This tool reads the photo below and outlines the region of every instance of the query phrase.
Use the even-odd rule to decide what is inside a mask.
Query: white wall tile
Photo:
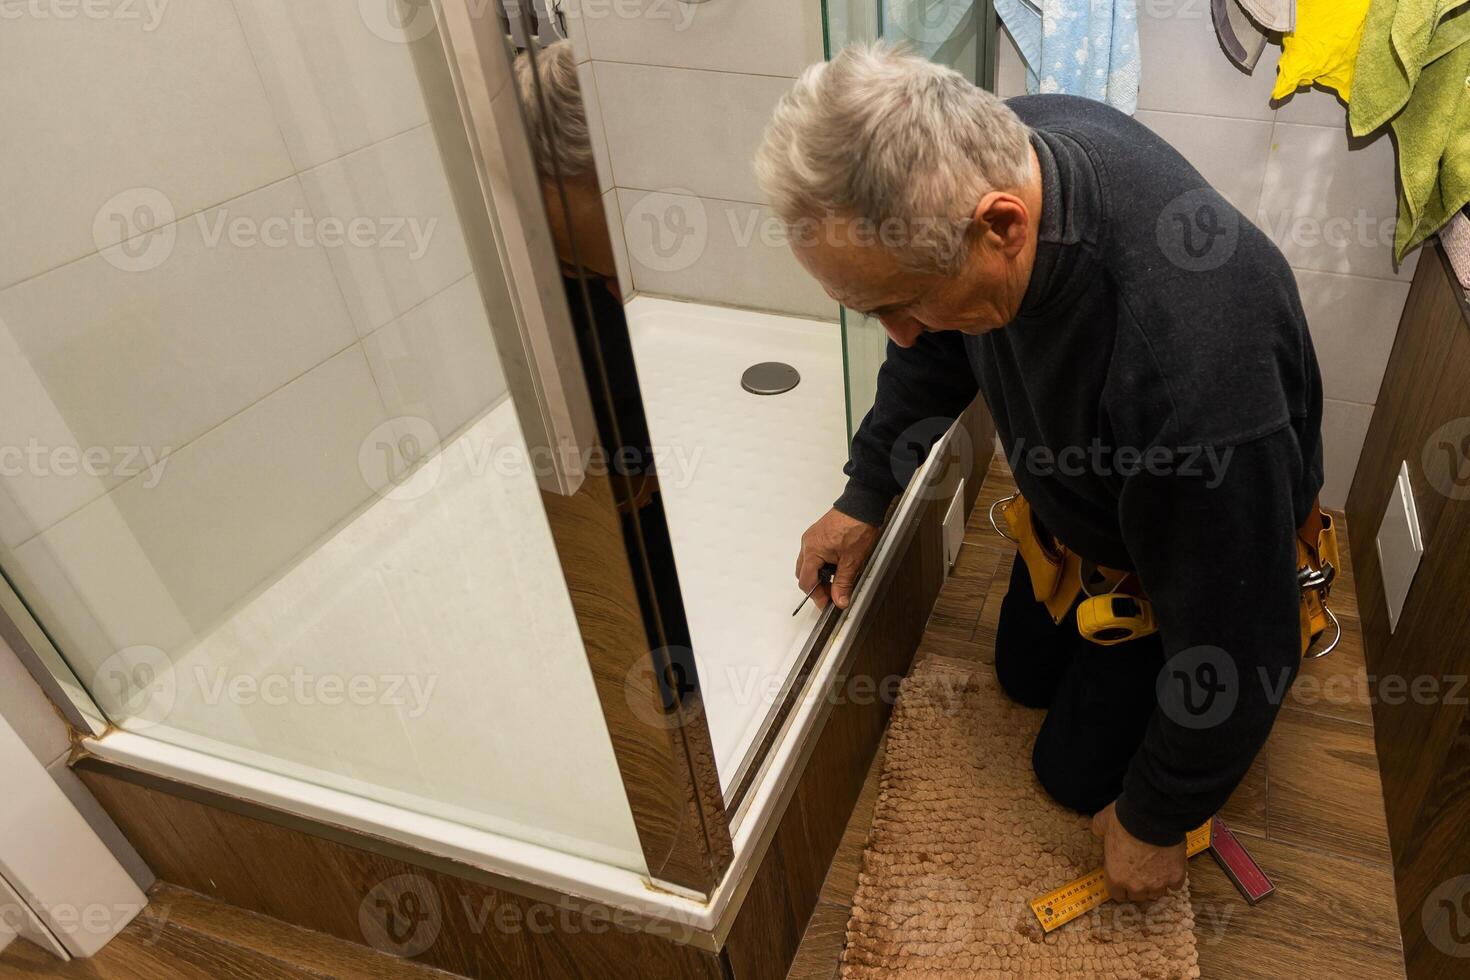
[[[1137,6],[1142,64],[1138,108],[1265,120],[1272,119],[1275,111],[1268,99],[1275,79],[1280,48],[1268,44],[1253,72],[1248,75],[1233,64],[1221,49],[1211,20],[1209,0],[1143,0]]]
[[[823,59],[822,5],[814,0],[724,0],[695,4],[669,0],[580,0],[582,20],[591,57],[596,60],[793,77],[808,65]]]
[[[288,0],[236,0],[241,19],[296,167],[304,170],[427,122],[424,92],[414,62],[416,46],[420,57],[444,58],[429,4],[395,0],[364,2],[295,3]]]
[[[1256,213],[1269,152],[1271,123],[1267,121],[1211,117],[1139,109],[1135,116],[1177,150],[1219,191],[1238,209],[1248,217]]]
[[[622,300],[625,304],[631,299],[635,291],[627,249],[620,205],[616,188],[605,189],[602,197],[609,235],[613,248],[614,258]],[[3,505],[0,505],[0,530],[3,530]]]
[[[792,85],[791,79],[594,61],[612,168],[620,187],[654,190],[679,188],[704,197],[757,203],[763,201],[755,180],[753,158],[776,102]]]
[[[1323,507],[1340,509],[1345,506],[1374,409],[1372,405],[1328,399],[1324,401],[1322,429],[1324,445],[1324,460],[1325,480],[1321,495]]]
[[[1351,150],[1343,132],[1334,128],[1277,123],[1256,222],[1273,238],[1294,267],[1313,270],[1409,280],[1418,257],[1411,255],[1396,274],[1392,259],[1392,242],[1397,210],[1394,149],[1390,140],[1383,136]]]
[[[578,65],[578,77],[580,92],[586,114],[590,140],[592,144],[596,173],[600,188],[604,193],[615,187],[616,183],[608,155],[607,142],[596,76],[590,61]]]
[[[240,236],[229,229],[266,230],[269,222],[305,214],[305,198],[292,178],[176,223],[172,248],[149,254],[157,266],[138,272],[119,268],[121,245],[0,292],[0,348],[10,349],[2,372],[11,383],[0,388],[0,431],[7,445],[24,445],[31,436],[57,447],[104,447],[121,470],[132,447],[145,447],[157,457],[188,442],[350,344],[354,336],[326,256],[321,249]],[[48,464],[36,473],[6,480],[34,529],[44,528],[129,475],[89,476]]]
[[[303,173],[300,178],[316,219],[366,223],[374,231],[358,243],[350,242],[327,249],[359,334],[363,336],[469,274],[470,264],[459,219],[431,129],[426,125]]]
[[[1314,87],[1298,91],[1278,104],[1277,120],[1284,123],[1326,126],[1340,130],[1346,140],[1347,133],[1347,107],[1332,91]]]
[[[356,344],[175,453],[155,485],[134,478],[17,549],[7,568],[86,683],[112,652],[143,643],[166,651],[178,649],[266,580],[281,572],[294,558],[371,496],[382,475],[360,464],[360,449],[387,415],[363,354]]]
[[[1362,277],[1294,270],[1324,382],[1325,397],[1370,404],[1376,400],[1410,286],[1409,282],[1390,282]]]
[[[448,438],[506,394],[506,385],[476,280],[470,276],[366,337],[362,344],[390,415],[428,419],[443,440]]]
[[[164,6],[155,30],[150,28],[149,4],[130,5],[137,19],[6,16],[0,35],[0,60],[7,81],[0,88],[0,114],[5,131],[0,157],[0,288],[91,253],[123,238],[106,205],[116,195],[142,186],[162,193],[179,216],[227,200],[288,175],[292,168],[230,0],[200,0]],[[122,201],[121,216],[152,223],[152,217],[134,212],[140,201]]]
[[[678,195],[647,195],[640,191],[618,190],[634,287],[641,292],[836,321],[839,307],[797,262],[770,210],[756,205]],[[693,229],[689,236],[676,243],[667,230],[675,226]]]

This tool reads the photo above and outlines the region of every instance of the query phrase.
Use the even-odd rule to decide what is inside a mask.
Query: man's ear
[[[1016,195],[1003,191],[993,191],[984,195],[976,206],[972,219],[981,235],[990,246],[1010,256],[1019,253],[1026,243],[1029,220],[1029,214],[1025,205]]]

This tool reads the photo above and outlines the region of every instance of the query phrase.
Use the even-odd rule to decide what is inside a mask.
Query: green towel
[[[1391,121],[1397,147],[1399,170],[1399,206],[1395,242],[1395,260],[1439,229],[1470,200],[1470,0],[1373,0],[1365,23],[1349,101],[1349,121],[1353,135],[1362,136]]]

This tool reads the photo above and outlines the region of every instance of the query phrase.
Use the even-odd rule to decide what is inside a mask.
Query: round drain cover
[[[780,362],[764,362],[753,365],[742,374],[741,384],[746,391],[760,395],[774,395],[786,392],[794,388],[800,382],[800,376],[796,369],[788,364]]]

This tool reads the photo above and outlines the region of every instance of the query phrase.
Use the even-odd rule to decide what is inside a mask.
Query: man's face
[[[922,332],[956,331],[976,335],[1003,327],[1015,317],[1024,298],[1035,256],[1035,215],[1039,214],[1039,194],[991,192],[977,205],[967,238],[967,257],[954,275],[921,274],[906,270],[881,242],[882,236],[868,233],[851,218],[834,217],[823,223],[819,234],[794,236],[792,246],[800,264],[822,284],[829,296],[853,310],[879,319],[892,340],[901,347],[911,347]]]

